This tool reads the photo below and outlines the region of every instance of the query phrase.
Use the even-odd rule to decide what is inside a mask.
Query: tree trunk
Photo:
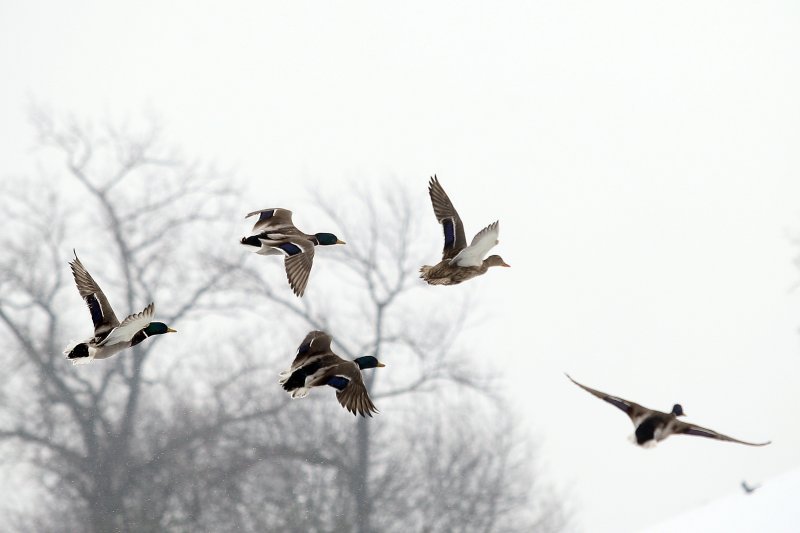
[[[368,481],[369,469],[369,457],[370,439],[368,422],[366,418],[360,417],[357,423],[357,450],[356,465],[353,482],[356,499],[356,524],[358,533],[371,533],[371,508],[370,493]]]

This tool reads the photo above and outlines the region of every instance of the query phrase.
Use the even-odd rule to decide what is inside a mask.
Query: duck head
[[[319,245],[326,245],[347,244],[343,241],[339,240],[335,234],[329,233],[316,233],[314,235]]]
[[[144,328],[145,333],[149,336],[168,333],[171,332],[176,332],[176,330],[170,328],[165,324],[161,322],[150,322],[146,328]]]
[[[685,416],[682,406],[679,404],[674,404],[671,413],[672,414],[677,417],[684,416]]]
[[[379,367],[384,367],[385,365],[377,360],[374,356],[363,356],[353,360],[358,365],[360,369],[367,369]]]
[[[501,256],[497,255],[491,255],[484,260],[484,264],[488,267],[497,266],[510,267],[502,258]]]

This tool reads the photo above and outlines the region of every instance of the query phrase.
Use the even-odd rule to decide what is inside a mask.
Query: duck
[[[693,435],[752,446],[764,446],[770,444],[770,441],[759,443],[749,442],[733,438],[704,427],[678,420],[678,417],[685,416],[682,406],[675,403],[669,413],[650,409],[638,404],[591,388],[577,382],[567,374],[565,374],[573,383],[595,396],[613,405],[627,414],[635,426],[635,430],[632,440],[640,446],[650,447],[672,435]]]
[[[760,485],[757,485],[751,486],[744,480],[742,480],[740,485],[743,490],[746,494],[751,494],[760,488]]]
[[[469,246],[467,246],[464,228],[460,217],[435,174],[430,180],[428,187],[434,213],[444,232],[444,244],[441,262],[433,266],[425,265],[420,268],[420,277],[431,285],[455,285],[486,273],[491,266],[510,267],[498,254],[485,257],[489,250],[499,243],[499,221],[494,222],[476,234]]]
[[[307,285],[314,258],[314,247],[318,245],[329,246],[327,245],[347,244],[332,233],[323,233],[307,234],[299,230],[292,222],[292,211],[281,208],[271,208],[254,211],[246,215],[245,219],[256,215],[259,216],[252,229],[253,235],[241,239],[241,244],[252,248],[255,253],[263,255],[283,255],[285,259],[285,268],[289,285],[296,296],[302,297]]]
[[[315,330],[308,333],[298,348],[295,358],[290,368],[281,373],[279,381],[285,391],[294,399],[306,397],[312,387],[329,386],[335,389],[338,402],[348,411],[356,415],[372,417],[378,411],[370,398],[363,380],[362,370],[386,366],[375,357],[370,355],[359,357],[351,361],[340,357],[331,350],[332,336],[323,331]]]
[[[123,350],[139,344],[151,336],[176,332],[164,323],[152,320],[155,314],[155,306],[152,302],[140,312],[127,316],[121,323],[117,318],[106,296],[80,261],[74,249],[75,258],[69,264],[79,293],[87,305],[94,325],[94,336],[82,342],[71,342],[64,351],[66,357],[76,364],[88,363],[95,359],[105,359]]]

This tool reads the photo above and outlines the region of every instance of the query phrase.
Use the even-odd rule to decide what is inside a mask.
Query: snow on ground
[[[795,533],[800,530],[800,507],[797,503],[800,492],[800,468],[775,477],[762,483],[759,489],[747,495],[740,487],[738,492],[711,502],[658,524],[644,529],[640,533],[669,533],[673,532],[688,533],[751,533],[755,532],[774,533]],[[750,486],[759,484],[748,479]]]

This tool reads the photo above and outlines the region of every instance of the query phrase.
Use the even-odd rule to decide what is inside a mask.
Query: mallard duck
[[[245,218],[258,215],[258,219],[255,223],[252,230],[255,234],[241,239],[241,244],[254,247],[256,253],[264,255],[285,255],[285,267],[288,281],[293,291],[298,297],[302,297],[308,281],[314,258],[314,245],[324,245],[347,244],[332,233],[305,234],[295,227],[292,221],[292,211],[280,208],[271,208],[251,212]]]
[[[75,259],[69,263],[78,291],[88,306],[94,326],[94,336],[86,341],[71,343],[64,351],[68,359],[73,360],[73,364],[87,363],[95,359],[105,359],[125,349],[140,343],[150,336],[177,331],[160,322],[153,322],[154,304],[150,303],[143,311],[128,316],[120,323],[103,292],[82,264],[75,253]]]
[[[343,359],[334,353],[331,348],[332,336],[322,331],[310,331],[297,350],[297,354],[290,368],[280,374],[280,383],[293,399],[305,397],[311,388],[328,385],[337,390],[336,396],[340,404],[350,412],[366,417],[378,412],[371,400],[363,380],[361,370],[386,366],[372,356],[363,356],[351,361]]]
[[[498,266],[509,267],[499,255],[492,255],[484,259],[489,250],[498,244],[499,222],[494,222],[476,234],[468,247],[467,245],[462,220],[438,180],[436,175],[429,181],[429,192],[436,218],[443,227],[444,235],[444,246],[441,262],[433,266],[425,265],[420,268],[420,277],[432,285],[454,285],[486,273],[489,267]]]
[[[644,407],[633,402],[592,389],[579,383],[567,375],[568,379],[586,391],[620,409],[629,416],[635,427],[633,438],[638,445],[650,447],[674,434],[694,435],[753,446],[764,446],[771,442],[755,443],[738,440],[703,427],[681,421],[676,417],[685,416],[681,404],[675,404],[669,413],[662,412]]]

